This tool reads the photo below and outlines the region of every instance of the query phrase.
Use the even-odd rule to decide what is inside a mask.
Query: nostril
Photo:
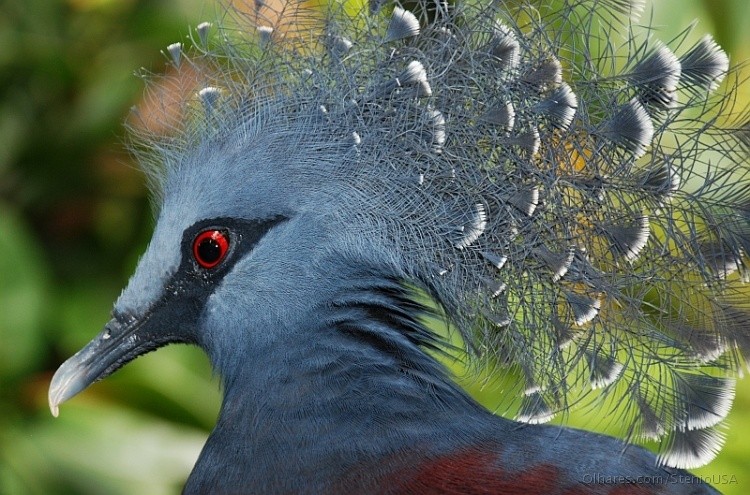
[[[116,316],[106,323],[102,332],[102,338],[105,340],[109,339],[113,334],[116,335],[120,332],[124,326],[119,320]]]
[[[124,312],[113,310],[111,314],[111,319],[105,324],[102,336],[102,338],[107,339],[113,334],[116,334],[120,332],[125,328],[132,325],[136,320],[135,316],[128,312]]]

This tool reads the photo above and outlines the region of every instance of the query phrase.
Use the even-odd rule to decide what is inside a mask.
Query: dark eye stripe
[[[187,228],[184,232],[181,245],[182,255],[182,263],[175,275],[175,279],[182,279],[194,275],[197,268],[200,272],[200,278],[208,283],[216,283],[229,271],[235,262],[250,252],[265,235],[277,225],[286,221],[288,217],[277,216],[260,220],[249,220],[226,217],[220,217],[202,220]]]

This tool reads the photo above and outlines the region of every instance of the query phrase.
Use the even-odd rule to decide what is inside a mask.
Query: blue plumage
[[[179,81],[183,70],[198,82],[178,108],[178,126],[166,114],[156,133],[146,118],[133,125],[135,148],[153,187],[159,212],[153,238],[130,283],[116,303],[108,329],[58,370],[49,392],[52,409],[141,353],[174,341],[201,345],[223,380],[225,397],[220,418],[189,480],[186,493],[281,492],[390,492],[410,492],[407,473],[432,472],[425,466],[459,451],[492,461],[487,486],[509,491],[510,475],[555,467],[555,487],[576,487],[590,473],[624,477],[688,475],[659,465],[691,468],[711,460],[723,442],[719,427],[732,405],[734,372],[748,356],[747,250],[750,246],[750,207],[746,113],[732,113],[733,83],[726,93],[713,92],[730,71],[726,54],[707,36],[692,47],[648,46],[634,24],[639,2],[561,2],[555,9],[518,2],[444,3],[423,0],[413,10],[367,7],[353,14],[344,4],[316,10],[303,2],[257,3],[221,29],[200,23],[194,50],[177,43],[167,47]],[[455,351],[428,323],[444,317],[463,343],[466,359],[494,364],[518,375],[516,421],[491,415],[460,390],[434,356]],[[618,411],[626,440],[660,439],[660,457],[610,437],[542,425],[587,393],[598,394],[607,413]],[[680,492],[679,484],[658,483],[664,493]]]

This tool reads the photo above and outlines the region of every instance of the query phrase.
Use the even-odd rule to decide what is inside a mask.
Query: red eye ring
[[[213,268],[219,264],[225,257],[229,249],[229,240],[227,235],[224,231],[212,229],[204,231],[197,235],[193,243],[193,254],[196,261],[202,268],[209,269]]]

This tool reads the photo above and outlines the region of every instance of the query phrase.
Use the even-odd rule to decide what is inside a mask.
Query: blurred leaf
[[[48,279],[47,270],[37,242],[19,218],[11,213],[7,206],[0,203],[0,272],[0,350],[0,384],[8,377],[16,378],[40,365],[42,343],[41,322],[46,311],[49,298],[47,297]]]
[[[11,486],[4,486],[2,494],[49,494],[54,486],[54,493],[106,494],[122,494],[145,493],[158,495],[178,493],[207,438],[205,433],[151,417],[128,408],[89,396],[65,408],[59,419],[55,420],[48,416],[35,422],[34,429],[7,430],[0,437],[4,446],[0,457],[4,462],[3,477],[12,480],[13,485],[23,487],[18,491],[10,491]]]

